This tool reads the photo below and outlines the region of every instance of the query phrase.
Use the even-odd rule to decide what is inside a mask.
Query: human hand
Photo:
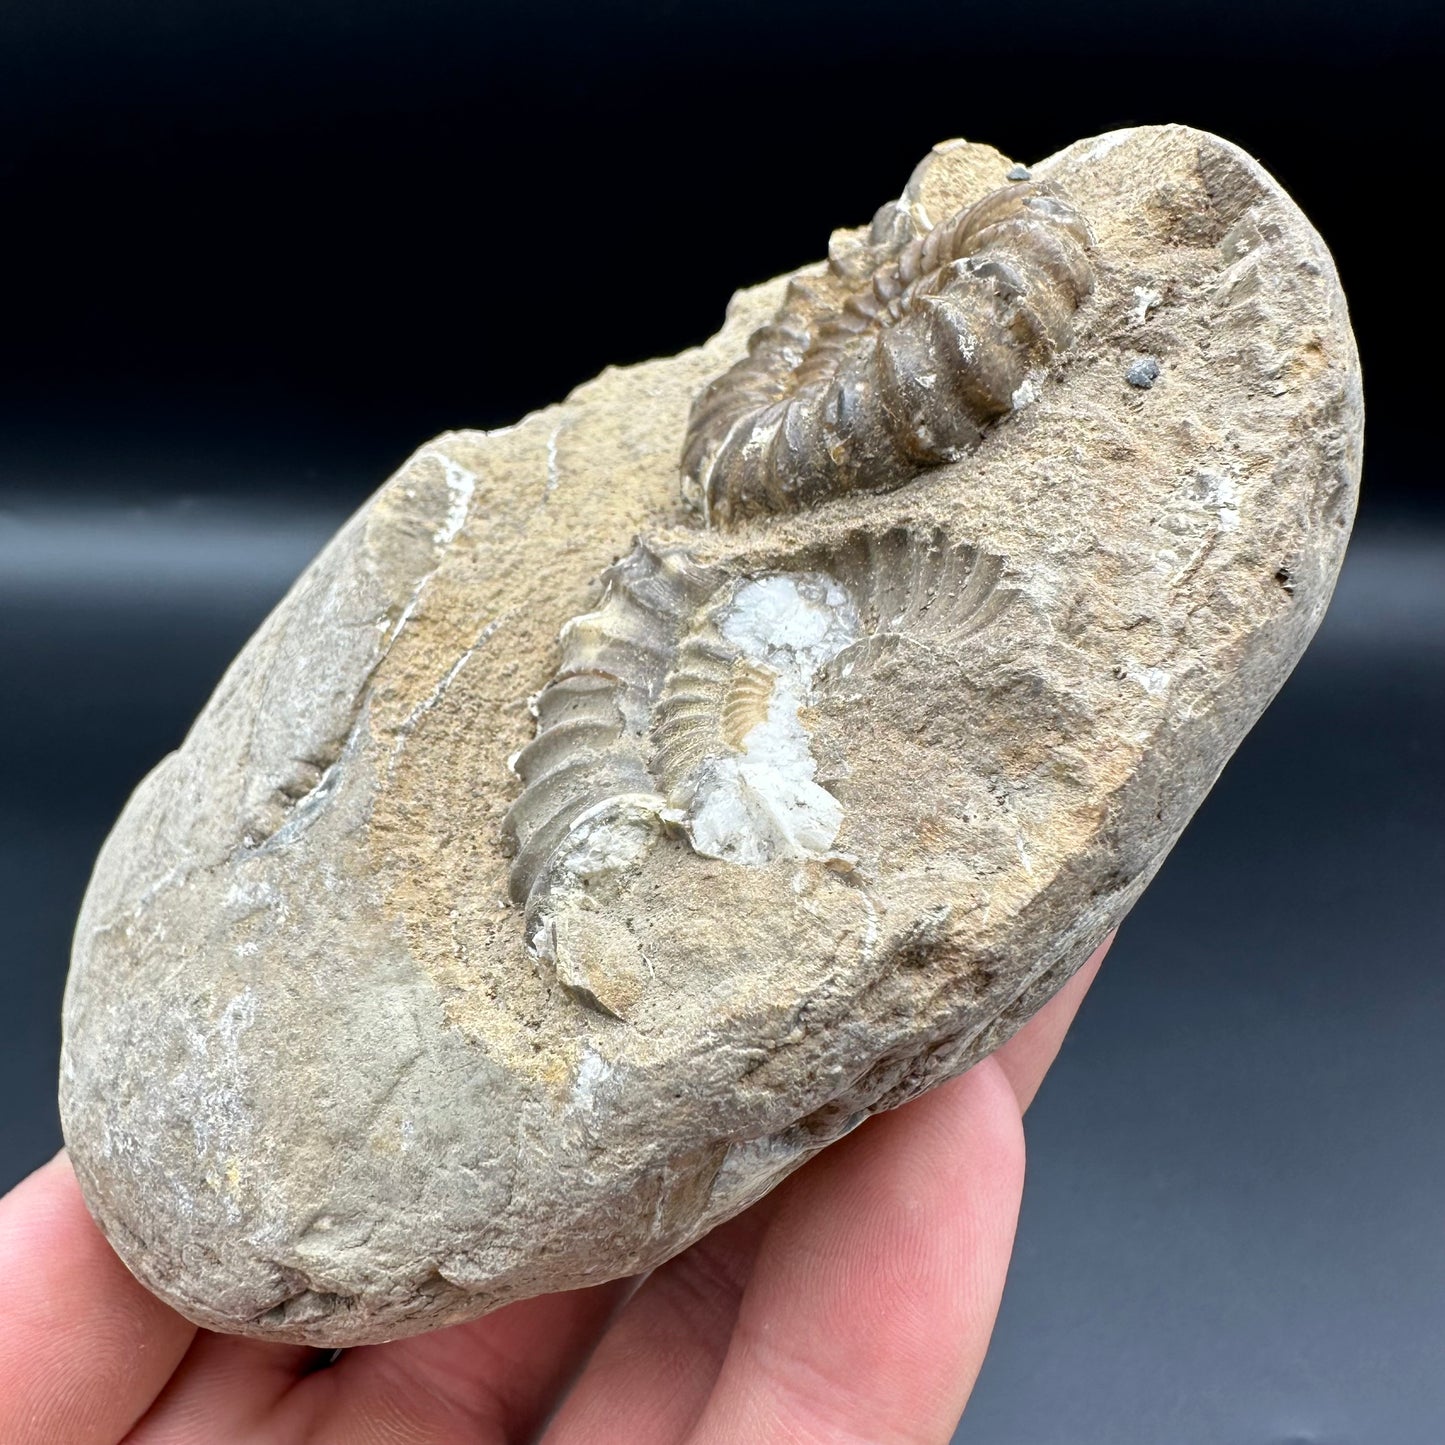
[[[495,1445],[541,1437],[546,1445],[795,1442],[838,1445],[949,1441],[973,1386],[993,1328],[1019,1212],[1024,1156],[1021,1120],[1107,948],[1107,943],[1013,1039],[967,1073],[895,1111],[876,1116],[800,1170],[772,1194],[645,1278],[524,1301],[470,1323],[389,1344],[350,1349],[324,1369],[328,1352],[216,1334],[190,1324],[134,1281],[93,1224],[63,1154],[24,1180],[0,1204],[0,1442],[16,1445]]]

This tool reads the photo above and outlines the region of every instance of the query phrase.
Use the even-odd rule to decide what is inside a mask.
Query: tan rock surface
[[[510,429],[448,433],[423,447],[330,544],[243,651],[187,739],[138,789],[101,854],[76,932],[60,1087],[67,1141],[93,1212],[132,1271],[187,1315],[212,1328],[343,1346],[433,1328],[526,1296],[649,1269],[746,1205],[867,1113],[897,1104],[984,1056],[1056,989],[1127,911],[1313,633],[1328,602],[1353,517],[1363,423],[1357,359],[1331,257],[1303,216],[1254,162],[1213,136],[1168,126],[1085,140],[1032,170],[1065,189],[1093,227],[1095,290],[1078,312],[1075,347],[976,451],[885,494],[850,494],[813,511],[704,533],[679,500],[679,454],[693,396],[735,361],[782,298],[783,279],[737,295],[720,334],[694,352],[604,374]],[[897,527],[944,534],[999,562],[1007,608],[955,648],[899,647],[858,697],[823,699],[806,721],[843,813],[836,845],[854,867],[799,856],[745,868],[666,837],[616,880],[565,969],[528,957],[501,825],[520,788],[507,762],[534,734],[529,702],[557,668],[559,629],[599,602],[599,576],[643,534],[716,565],[815,550],[825,537]],[[934,222],[1003,183],[1010,161],[987,148],[951,143],[915,172],[907,202]],[[1159,365],[1147,389],[1125,378],[1144,357]],[[578,977],[613,1013],[583,1002]]]

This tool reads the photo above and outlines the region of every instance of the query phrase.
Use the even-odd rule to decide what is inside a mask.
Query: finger
[[[775,1195],[711,1232],[706,1238],[654,1271],[629,1301],[604,1336],[544,1437],[548,1445],[578,1445],[624,1439],[635,1445],[677,1441],[685,1436],[708,1398],[727,1350],[739,1304],[763,1233],[779,1198]]]
[[[1112,931],[1105,940],[1056,994],[1026,1024],[992,1055],[1013,1087],[1021,1113],[1029,1107],[1045,1075],[1058,1053],[1066,1033],[1115,936]]]
[[[196,1329],[136,1282],[103,1238],[86,1209],[68,1160],[62,1154],[37,1170],[0,1201],[0,1277],[5,1281],[0,1303],[0,1440],[12,1445],[115,1445],[154,1400],[189,1347]]]
[[[316,1438],[341,1445],[437,1445],[441,1442],[522,1439],[533,1436],[631,1286],[625,1281],[523,1301],[472,1322],[386,1345],[350,1349],[335,1366],[304,1381],[293,1394],[297,1407],[321,1422]]]
[[[297,1431],[288,1434],[275,1427],[277,1408],[289,1391],[327,1356],[314,1348],[220,1335],[201,1329],[167,1386],[125,1441],[125,1445],[193,1445],[199,1441],[253,1437],[263,1424],[273,1427],[269,1438],[280,1440],[299,1438]]]
[[[1023,1142],[1016,1098],[1000,1067],[989,1060],[901,1109],[873,1118],[794,1177],[762,1242],[718,1382],[691,1439],[699,1445],[748,1440],[855,1442],[946,1442],[951,1435],[984,1356],[1005,1278],[1022,1188]]]

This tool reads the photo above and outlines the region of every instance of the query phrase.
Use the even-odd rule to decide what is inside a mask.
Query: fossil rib
[[[1023,182],[994,191],[944,224],[911,238],[899,207],[884,208],[860,257],[834,256],[824,274],[795,278],[775,319],[752,336],[747,356],[706,388],[693,406],[682,457],[684,495],[711,521],[728,524],[754,514],[796,510],[853,489],[891,489],[927,468],[966,454],[989,424],[1015,407],[1020,388],[1072,340],[1072,314],[1093,288],[1089,227],[1057,189]]]
[[[604,573],[605,592],[597,610],[570,620],[561,633],[562,665],[535,700],[536,736],[511,762],[525,788],[504,819],[504,835],[514,852],[509,878],[513,900],[525,903],[535,879],[554,849],[583,815],[611,796],[656,791],[648,768],[650,715],[688,616],[721,580],[719,573],[700,566],[681,550],[659,550],[639,538],[631,552]]]

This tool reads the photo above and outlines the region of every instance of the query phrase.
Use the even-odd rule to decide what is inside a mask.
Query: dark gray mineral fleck
[[[1133,387],[1146,390],[1150,389],[1161,373],[1160,363],[1152,356],[1145,356],[1131,364],[1126,372],[1126,381]]]

